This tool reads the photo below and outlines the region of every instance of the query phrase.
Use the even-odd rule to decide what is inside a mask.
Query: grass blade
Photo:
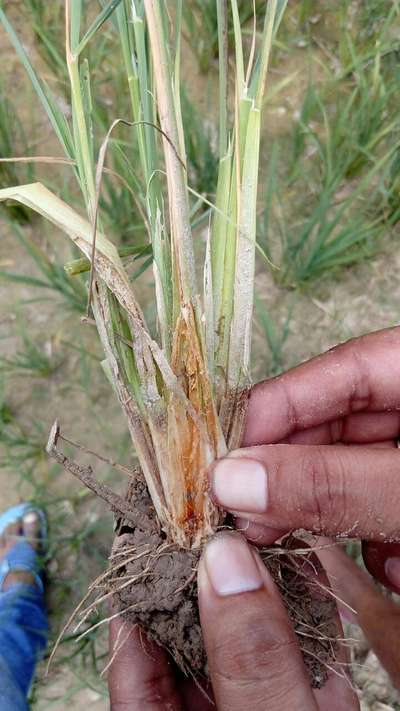
[[[95,34],[109,18],[117,8],[121,1],[122,0],[110,0],[110,1],[97,16],[88,29],[81,41],[73,44],[73,52],[78,56],[82,53],[88,43],[93,37]]]
[[[44,109],[67,157],[74,160],[74,145],[70,129],[68,123],[57,104],[49,89],[36,73],[21,42],[20,41],[12,25],[3,10],[0,7],[0,20],[4,27],[16,52],[28,75],[38,97],[41,102]]]

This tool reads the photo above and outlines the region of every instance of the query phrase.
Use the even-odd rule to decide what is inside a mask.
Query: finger
[[[370,442],[378,442],[388,440],[395,440],[399,437],[400,431],[400,412],[381,412],[376,413],[365,412],[348,415],[343,422],[341,437],[341,441],[357,444],[362,444]]]
[[[213,465],[210,472],[211,494],[220,506],[242,517],[272,528],[291,529],[303,528],[318,534],[354,536],[369,540],[400,541],[400,522],[398,514],[398,498],[393,494],[399,489],[400,475],[400,453],[398,449],[373,449],[361,447],[276,445],[264,445],[235,451]]]
[[[387,566],[389,571],[385,570],[386,559],[395,556],[400,559],[400,545],[396,544],[376,543],[370,544],[365,542],[364,562],[371,573],[377,580],[387,587],[395,592],[400,593],[400,565],[390,560]],[[236,530],[246,537],[246,539],[255,545],[260,546],[265,546],[273,544],[280,538],[288,533],[290,529],[277,529],[252,521],[245,517],[234,516],[234,523]],[[363,447],[378,448],[397,448],[397,444],[391,440],[366,444]],[[397,552],[390,555],[388,550],[391,546],[396,547]],[[379,547],[379,551],[377,556],[375,546]],[[371,545],[371,552],[369,547]]]
[[[259,561],[258,557],[237,534],[218,534],[207,546],[200,565],[198,578],[200,614],[214,692],[219,711],[241,711],[248,708],[254,711],[293,711],[316,711],[317,707],[305,671],[297,641],[278,592],[264,565]]]
[[[363,560],[369,572],[382,584],[395,593],[400,594],[400,543],[395,543],[363,542],[362,548]]]
[[[378,413],[357,413],[338,420],[327,422],[305,430],[297,431],[285,438],[281,443],[302,444],[335,444],[339,442],[354,444],[365,444],[396,440],[400,433],[400,414],[396,412],[380,412]],[[268,443],[264,441],[260,444]]]
[[[388,440],[390,441],[372,442],[368,443],[362,446],[364,447],[372,449],[397,449],[398,447],[397,442],[392,441],[394,440]],[[354,446],[350,444],[346,446]]]
[[[321,547],[318,556],[327,572],[332,588],[337,596],[356,611],[356,621],[361,627],[373,650],[389,673],[395,685],[400,689],[400,647],[398,643],[400,632],[400,608],[393,601],[382,595],[370,578],[363,570],[358,567],[344,551],[337,546]]]
[[[328,664],[328,679],[322,687],[313,691],[320,711],[332,711],[332,702],[333,698],[335,711],[344,711],[359,710],[359,704],[349,676],[350,657],[348,647],[342,643],[344,636],[343,629],[337,606],[335,604],[335,615],[332,621],[337,631],[330,633],[336,636],[337,643],[333,643],[334,655],[334,661]],[[328,576],[314,552],[311,556],[304,559],[304,563],[297,562],[300,568],[301,566],[313,585],[313,595],[317,597],[322,586],[322,593],[325,598],[325,592],[331,588]],[[295,548],[309,548],[303,540],[292,538]],[[320,627],[319,634],[324,634]]]
[[[254,522],[247,519],[236,516],[234,519],[235,528],[240,533],[249,541],[255,545],[260,546],[265,546],[270,545],[277,541],[280,538],[288,533],[287,530],[268,527]]]
[[[173,664],[169,659],[167,653],[155,644],[148,641],[139,627],[123,621],[118,617],[110,622],[109,633],[110,658],[113,660],[109,669],[108,680],[111,711],[163,711],[167,708],[173,711],[182,711],[183,707],[175,685]]]
[[[216,711],[216,707],[212,688],[209,682],[206,683],[202,681],[201,686],[199,684],[197,680],[195,681],[186,677],[182,674],[179,680],[179,688],[184,704],[184,708],[190,711]]]
[[[272,380],[261,383],[252,390],[249,405],[244,440],[246,446],[268,442],[277,442],[300,430],[307,429],[352,413],[364,410],[374,412],[397,410],[400,405],[400,326],[355,339],[307,362]]]

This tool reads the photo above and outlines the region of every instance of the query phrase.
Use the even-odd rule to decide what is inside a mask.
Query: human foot
[[[0,537],[0,567],[7,558],[17,544],[23,542],[28,543],[35,552],[39,554],[42,544],[42,521],[38,512],[33,510],[29,510],[19,518],[11,523],[5,528]],[[15,568],[11,565],[11,570],[5,575],[2,586],[2,591],[6,591],[16,584],[25,584],[38,587],[38,578],[33,571],[23,569],[23,565],[21,561],[21,569],[16,562]]]

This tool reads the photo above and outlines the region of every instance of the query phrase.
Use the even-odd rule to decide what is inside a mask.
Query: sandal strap
[[[41,593],[44,589],[43,582],[39,573],[41,568],[40,557],[33,547],[26,541],[18,541],[6,555],[0,563],[0,592],[4,592],[3,589],[4,582],[8,574],[12,572],[25,571],[30,573],[33,577]]]

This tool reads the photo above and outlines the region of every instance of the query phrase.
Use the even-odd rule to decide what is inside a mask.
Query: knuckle
[[[370,378],[364,357],[360,348],[359,342],[355,340],[349,352],[354,362],[354,381],[352,389],[349,396],[349,410],[352,412],[357,412],[366,409],[371,403],[372,396],[370,384]]]
[[[170,674],[166,673],[155,676],[148,679],[144,679],[138,684],[136,689],[131,689],[127,692],[118,690],[115,694],[110,693],[111,699],[111,703],[110,707],[111,711],[140,711],[144,708],[158,706],[163,703],[166,709],[174,709],[173,698],[173,689]]]
[[[226,681],[233,682],[237,685],[244,686],[264,681],[281,675],[292,657],[292,652],[297,651],[297,643],[292,631],[276,618],[265,616],[260,622],[260,616],[247,616],[246,624],[238,623],[237,616],[230,627],[226,628],[223,638],[216,638],[212,652],[211,663],[213,674]]]
[[[301,496],[304,503],[303,511],[307,514],[310,520],[310,528],[316,532],[322,533],[337,532],[342,526],[346,518],[347,507],[345,477],[342,454],[331,449],[328,454],[316,448],[313,452],[303,458],[301,464],[301,474],[300,478],[301,492],[308,491],[308,497]]]
[[[143,687],[140,697],[140,702],[144,705],[159,704],[162,702],[166,705],[172,701],[173,692],[170,674],[166,673],[165,675],[161,675],[154,679],[149,680]]]

